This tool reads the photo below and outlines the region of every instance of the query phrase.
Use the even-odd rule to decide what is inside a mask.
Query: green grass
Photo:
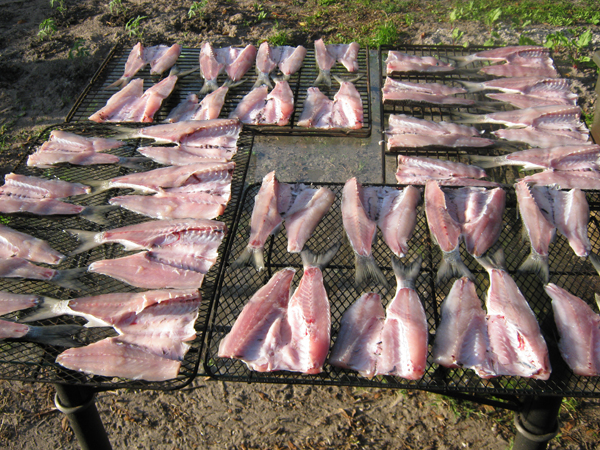
[[[391,45],[395,43],[398,39],[398,31],[396,26],[392,23],[388,22],[378,26],[375,29],[374,34],[369,43],[374,47],[386,45]]]

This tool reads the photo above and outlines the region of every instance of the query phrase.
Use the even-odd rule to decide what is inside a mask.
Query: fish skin
[[[64,260],[65,255],[51,248],[49,244],[45,241],[15,230],[7,226],[0,224],[0,258],[19,257],[34,262],[53,264],[58,264]]]
[[[386,75],[392,75],[396,73],[409,73],[413,72],[426,73],[433,73],[454,71],[455,67],[451,64],[443,62],[436,58],[429,56],[423,56],[411,55],[398,51],[389,51],[385,61],[386,65]]]
[[[377,231],[377,224],[374,219],[370,218],[363,202],[362,197],[363,187],[355,177],[350,179],[346,182],[342,192],[342,199],[341,206],[343,226],[349,241],[355,254],[355,285],[360,286],[370,279],[384,286],[388,285],[387,280],[377,265],[372,254],[372,244]]]
[[[480,377],[484,379],[495,377],[486,322],[486,315],[476,291],[476,286],[470,279],[463,277],[455,281],[449,293],[440,306],[441,320],[436,330],[435,338],[432,351],[433,362],[448,368],[456,368],[461,367],[471,369]]]
[[[42,300],[38,295],[26,294],[16,294],[4,291],[0,291],[0,316],[14,312],[34,307],[38,305]]]
[[[596,190],[600,189],[600,171],[590,170],[578,170],[566,171],[544,170],[544,171],[524,177],[518,181],[543,186],[556,186],[560,189],[577,189]]]
[[[514,185],[519,209],[519,213],[528,236],[531,248],[531,252],[527,259],[519,268],[520,271],[532,271],[540,276],[543,282],[548,283],[549,275],[548,259],[549,255],[549,245],[554,240],[556,232],[556,228],[552,222],[543,214],[536,200],[538,197],[534,196],[534,192],[525,181],[520,181]]]
[[[259,47],[256,58],[256,65],[257,79],[253,87],[254,88],[258,87],[264,84],[271,88],[272,86],[269,77],[270,73],[278,67],[278,56],[269,43],[265,40]]]
[[[326,46],[328,52],[336,58],[336,61],[341,63],[345,67],[347,71],[353,73],[359,71],[358,54],[360,46],[356,41],[349,44],[330,44]]]
[[[67,163],[75,165],[117,164],[122,163],[127,165],[127,158],[120,157],[116,155],[92,152],[80,153],[76,153],[60,150],[55,150],[54,149],[41,149],[30,155],[27,160],[27,166],[31,167],[46,168],[50,168],[56,165]]]
[[[5,184],[0,189],[0,194],[19,198],[23,197],[35,199],[43,199],[47,198],[54,199],[59,199],[91,193],[91,187],[78,183],[73,183],[57,179],[51,180],[33,176],[26,176],[13,173],[5,174]]]
[[[178,79],[178,75],[170,75],[148,89],[136,100],[130,106],[120,110],[115,111],[109,115],[103,115],[102,110],[97,113],[102,120],[96,122],[153,122],[154,115],[160,108],[164,100],[169,97],[175,86]]]
[[[328,361],[330,365],[358,371],[361,376],[369,378],[375,376],[381,348],[381,335],[385,318],[385,312],[382,305],[380,294],[369,292],[361,295],[342,315],[340,328]]]
[[[492,132],[496,137],[510,141],[523,142],[533,147],[550,147],[559,146],[582,145],[592,145],[593,141],[589,141],[589,132],[586,130],[580,131],[540,129],[532,127],[510,129],[510,128],[497,130]]]
[[[291,253],[297,253],[301,252],[305,244],[311,236],[321,220],[329,210],[335,200],[335,194],[329,189],[325,187],[317,189],[305,189],[299,194],[291,208],[285,215],[284,221],[288,237],[288,244],[287,251]]]
[[[392,264],[397,281],[397,287],[395,295],[386,310],[386,316],[381,335],[382,345],[376,372],[377,375],[393,375],[412,380],[417,380],[423,377],[426,368],[428,349],[428,324],[424,309],[417,292],[414,283],[419,272],[422,261],[420,257],[405,268],[396,257],[392,257]]]
[[[195,120],[210,120],[217,119],[221,112],[229,88],[226,86],[222,86],[207,94],[200,102],[196,94],[191,93],[176,107],[170,112],[164,122],[169,123],[175,123],[180,121]]]
[[[470,137],[459,135],[435,135],[403,134],[390,135],[387,139],[387,150],[392,151],[405,148],[449,147],[450,148],[473,147],[487,147],[493,145],[494,141],[486,138],[476,137]]]
[[[580,298],[575,296],[557,285],[550,283],[544,286],[545,291],[551,298],[555,321],[560,338],[558,345],[562,358],[576,375],[585,376],[596,376],[600,374],[600,348],[598,344],[600,340],[600,316],[592,310],[590,306]]]
[[[58,355],[55,362],[69,369],[93,375],[128,378],[133,380],[164,381],[177,378],[181,365],[181,361],[164,356],[163,352],[155,351],[148,347],[129,342],[131,337],[118,336],[104,339],[95,343],[76,349],[70,349]],[[173,341],[170,346],[181,345],[180,341]]]
[[[464,98],[454,97],[453,94],[458,94],[467,93],[466,89],[457,87],[452,87],[438,83],[420,83],[402,82],[386,77],[382,92],[384,102],[396,101],[410,103],[420,103],[438,105],[474,105],[474,100]]]
[[[417,220],[417,207],[421,200],[421,191],[413,186],[407,186],[402,190],[383,188],[379,191],[382,198],[382,204],[379,212],[378,227],[381,229],[383,238],[394,254],[399,257],[404,257],[408,250],[408,243],[413,233]]]

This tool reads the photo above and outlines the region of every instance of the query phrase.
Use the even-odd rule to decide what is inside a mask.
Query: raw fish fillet
[[[94,137],[88,137],[80,136],[76,134],[59,130],[53,130],[50,135],[49,140],[43,144],[51,143],[56,146],[70,150],[74,152],[83,152],[88,151],[99,152],[103,152],[107,150],[114,149],[124,146],[127,143],[119,140]]]
[[[321,220],[329,210],[335,199],[335,195],[330,189],[323,187],[316,189],[310,189],[303,185],[290,209],[286,212],[284,220],[288,238],[288,244],[287,251],[291,253],[297,253],[301,252],[305,244],[311,236]]]
[[[358,59],[358,52],[360,48],[359,44],[355,42],[348,44],[333,44],[325,45],[322,38],[314,42],[315,50],[315,57],[319,70],[319,74],[313,85],[316,86],[323,83],[331,88],[331,77],[330,72],[332,67],[338,62],[342,63],[349,72],[356,72],[359,70]]]
[[[398,184],[424,184],[430,180],[435,180],[442,181],[447,180],[457,185],[478,185],[482,186],[489,185],[498,185],[482,180],[468,180],[471,178],[483,178],[487,176],[483,169],[474,165],[469,165],[452,161],[433,158],[417,157],[398,155],[398,168],[396,173],[396,177]]]
[[[382,91],[384,102],[420,103],[436,105],[474,105],[474,100],[463,98],[455,97],[452,95],[467,93],[466,89],[458,87],[452,87],[438,83],[414,83],[403,81],[397,81],[387,76]]]
[[[589,133],[586,129],[582,131],[558,130],[540,129],[532,127],[527,127],[516,129],[502,129],[491,132],[499,138],[519,142],[523,142],[533,147],[548,147],[578,145],[591,145],[594,143],[589,140]]]
[[[544,286],[545,291],[552,299],[552,307],[556,324],[560,338],[558,345],[562,357],[574,373],[581,376],[600,376],[600,317],[586,302],[554,284],[550,283]]]
[[[173,147],[141,147],[137,149],[139,153],[161,164],[169,166],[172,165],[186,165],[201,162],[205,162],[224,163],[232,159],[237,152],[237,147],[225,147],[208,145],[203,147],[183,145],[180,144]]]
[[[37,215],[74,215],[83,213],[87,207],[63,202],[59,200],[51,198],[43,198],[43,199],[23,197],[20,198],[0,193],[0,213],[29,213]]]
[[[600,166],[598,162],[600,155],[600,145],[576,145],[574,146],[561,146],[545,148],[536,148],[515,152],[500,156],[472,155],[469,159],[481,167],[486,168],[510,165],[515,165],[522,166],[525,170],[538,169],[569,170],[584,170],[589,169],[600,170]]]
[[[205,80],[202,88],[199,94],[204,94],[216,90],[218,87],[217,81],[218,75],[222,72],[225,67],[224,63],[218,61],[215,51],[209,42],[205,42],[201,47],[199,58],[200,73],[202,78]]]
[[[312,128],[329,128],[332,120],[333,105],[333,101],[331,100],[316,87],[310,87],[307,91],[307,96],[304,103],[303,109],[297,124],[298,126]]]
[[[486,315],[482,307],[481,301],[477,295],[475,283],[464,277],[455,281],[450,292],[441,305],[441,321],[436,331],[432,354],[434,362],[448,368],[462,367],[474,370],[479,377],[486,379],[496,376],[493,366],[486,321]]]
[[[393,151],[406,148],[446,147],[450,148],[475,147],[487,147],[493,145],[494,141],[485,138],[475,137],[469,137],[458,135],[442,135],[444,134],[432,135],[404,134],[399,134],[395,135],[390,135],[387,139],[387,151]]]
[[[551,58],[534,58],[529,61],[521,63],[516,63],[515,60],[510,60],[504,64],[491,65],[481,68],[480,71],[485,74],[500,77],[543,77],[558,78],[560,75],[554,66]]]
[[[106,88],[119,87],[124,88],[138,71],[145,67],[147,65],[147,61],[144,60],[144,48],[139,41],[132,49],[130,53],[126,62],[123,76]]]
[[[294,95],[286,80],[276,81],[275,88],[270,92],[268,92],[268,87],[263,85],[254,89],[243,98],[237,106],[235,110],[230,114],[230,118],[237,118],[243,123],[257,125],[274,125],[283,126],[288,124],[294,109]]]
[[[37,295],[27,294],[15,294],[3,291],[0,291],[0,316],[13,312],[35,307],[42,301],[42,298]]]
[[[486,60],[489,61],[505,61],[509,58],[518,53],[523,57],[529,56],[532,57],[537,57],[548,56],[550,52],[550,49],[542,46],[507,46],[499,48],[482,51],[466,56],[453,56],[451,58],[462,63],[457,66],[459,67],[463,67],[474,61]]]
[[[350,82],[340,82],[340,88],[332,101],[316,87],[312,87],[307,90],[307,95],[301,115],[298,122],[298,126],[304,127],[326,129],[336,129],[340,128],[349,129],[358,129],[362,128],[364,117],[362,101],[360,94],[354,85]]]
[[[251,217],[249,243],[244,251],[231,266],[235,269],[251,262],[259,272],[264,269],[264,262],[263,251],[265,243],[269,236],[278,232],[283,221],[281,214],[287,211],[290,207],[284,208],[280,208],[280,191],[282,184],[277,180],[274,170],[266,175],[263,179],[261,187],[256,197]]]
[[[50,180],[33,176],[26,176],[13,173],[5,174],[5,184],[0,189],[0,194],[18,198],[24,197],[34,199],[43,199],[47,198],[54,199],[59,199],[91,193],[91,187],[78,183],[73,183],[56,179]]]
[[[555,186],[561,189],[575,189],[596,190],[600,190],[600,171],[589,170],[556,171],[552,170],[544,170],[544,171],[524,177],[520,181],[537,185],[546,186]]]
[[[215,51],[217,60],[224,65],[224,69],[228,76],[227,85],[230,85],[241,80],[242,78],[254,63],[257,53],[256,47],[250,44],[243,48],[230,47],[220,48]]]
[[[269,43],[265,41],[259,47],[256,59],[256,65],[257,79],[253,87],[255,88],[265,84],[270,87],[272,86],[269,76],[278,66],[282,74],[284,80],[289,80],[290,76],[300,68],[306,54],[306,50],[303,46],[293,47],[287,46],[271,47]]]
[[[246,304],[228,333],[219,343],[218,356],[222,357],[242,359],[250,369],[258,371],[268,371],[273,370],[275,352],[291,334],[286,319],[292,281],[296,271],[292,268],[286,268],[275,273],[266,285],[259,289]]]
[[[569,241],[569,244],[577,256],[582,257],[586,257],[590,254],[592,249],[590,241],[588,237],[588,224],[590,212],[585,193],[579,189],[572,189],[567,192],[556,189],[552,189],[553,204],[554,208],[553,213],[554,223],[559,232]]]
[[[495,79],[482,82],[476,82],[460,81],[468,90],[468,92],[477,92],[485,90],[497,90],[504,93],[515,94],[529,95],[548,98],[555,97],[566,97],[570,99],[577,99],[577,95],[571,91],[571,80],[563,78],[525,77],[516,77],[512,78],[507,78]]]
[[[195,104],[193,109],[182,114],[176,111],[179,106],[170,113],[165,121],[168,122],[175,122],[189,120],[209,120],[218,119],[225,101],[225,99],[229,89],[226,85],[221,87],[208,94],[198,103],[198,98],[193,94],[188,95],[187,103],[193,103],[195,99]]]
[[[376,372],[382,345],[381,338],[385,317],[385,312],[381,303],[380,294],[370,292],[364,294],[349,307],[342,315],[340,328],[328,361],[331,365],[357,371],[364,377],[372,378]]]
[[[4,320],[0,320],[0,340],[5,339],[15,339],[63,347],[72,347],[80,344],[71,337],[82,329],[77,325],[32,326]]]
[[[557,105],[571,105],[573,106],[577,104],[577,98],[560,97],[556,96],[552,97],[543,97],[519,94],[506,94],[503,93],[499,94],[487,94],[486,97],[510,104],[516,108],[521,109],[540,106]]]
[[[374,219],[376,217],[370,217],[368,205],[364,202],[365,194],[362,185],[358,182],[356,178],[351,178],[346,182],[342,192],[342,199],[341,206],[343,226],[347,236],[355,255],[355,285],[360,286],[370,279],[381,285],[387,286],[388,282],[376,263],[372,253],[372,244],[377,231],[377,224]]]
[[[417,206],[421,200],[421,192],[413,186],[408,186],[401,190],[382,187],[378,194],[382,199],[382,204],[379,213],[378,225],[382,232],[383,238],[394,254],[399,257],[404,257],[408,250],[408,243],[413,233],[417,220]]]
[[[294,47],[289,46],[275,47],[274,52],[277,57],[278,49],[280,53],[278,65],[280,71],[283,75],[283,80],[289,80],[290,77],[300,69],[307,52],[306,48],[301,45]]]
[[[423,56],[411,55],[397,51],[389,51],[386,61],[386,74],[391,75],[397,73],[406,73],[413,72],[428,73],[449,72],[455,70],[455,67],[451,64],[443,62],[436,58],[429,56]]]
[[[492,259],[482,258],[481,261],[488,272],[490,279],[490,286],[487,293],[486,304],[488,319],[488,332],[494,371],[498,376],[503,375],[529,377],[534,379],[547,380],[550,375],[551,369],[547,347],[536,318],[527,301],[510,275],[503,268],[503,261],[497,262]],[[501,260],[503,256],[500,250]]]
[[[129,83],[118,92],[111,96],[108,100],[105,106],[90,116],[89,119],[90,120],[100,123],[108,121],[114,116],[121,113],[125,115],[127,111],[131,111],[136,103],[142,96],[144,92],[144,79],[138,78]]]
[[[0,258],[19,257],[34,262],[53,264],[57,264],[63,261],[65,255],[51,248],[47,242],[24,233],[19,232],[8,227],[0,224]]]
[[[78,282],[74,279],[82,273],[79,269],[65,270],[58,270],[35,265],[24,259],[15,257],[9,258],[0,258],[0,277],[5,278],[19,278],[46,281],[51,282],[63,287],[74,290],[80,290],[83,286]]]
[[[381,334],[381,352],[377,366],[376,375],[393,375],[412,380],[417,380],[423,377],[427,363],[428,345],[428,327],[426,315],[415,287],[415,281],[418,275],[422,261],[420,257],[410,265],[405,267],[393,256],[392,263],[397,282],[396,294],[386,309],[386,317]]]
[[[70,349],[57,356],[56,362],[69,369],[93,375],[128,378],[135,380],[141,379],[148,381],[162,381],[177,378],[182,362],[178,359],[172,359],[146,346],[128,342],[132,338],[123,336],[104,339],[87,346],[76,349]],[[182,347],[181,341],[173,340],[172,347]]]
[[[464,241],[467,252],[476,258],[480,257],[496,243],[499,238],[504,225],[503,220],[506,198],[506,192],[500,188],[489,190],[478,188],[469,187],[458,189],[452,192],[457,213],[461,221]]]

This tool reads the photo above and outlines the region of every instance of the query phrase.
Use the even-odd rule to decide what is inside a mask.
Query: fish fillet
[[[7,226],[0,224],[0,258],[19,257],[34,262],[53,264],[58,264],[64,260],[65,255],[51,248],[47,242],[24,233],[14,230]]]
[[[378,225],[382,232],[383,238],[394,254],[399,257],[404,257],[408,250],[408,243],[413,233],[417,220],[417,206],[421,200],[421,192],[413,186],[407,186],[402,190],[386,188],[381,188],[379,194],[382,198],[382,204],[379,213]]]

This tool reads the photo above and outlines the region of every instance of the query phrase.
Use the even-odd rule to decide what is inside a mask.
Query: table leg
[[[95,391],[88,387],[59,384],[55,384],[57,392],[55,398],[55,405],[62,412],[67,415],[71,426],[76,436],[82,450],[113,450],[95,405]]]
[[[560,407],[562,401],[562,397],[543,396],[543,397],[532,396],[526,398],[524,402],[524,406],[520,413],[515,413],[515,424],[517,431],[512,449],[515,450],[542,450],[547,448],[548,442],[556,436],[559,430],[558,415]]]

